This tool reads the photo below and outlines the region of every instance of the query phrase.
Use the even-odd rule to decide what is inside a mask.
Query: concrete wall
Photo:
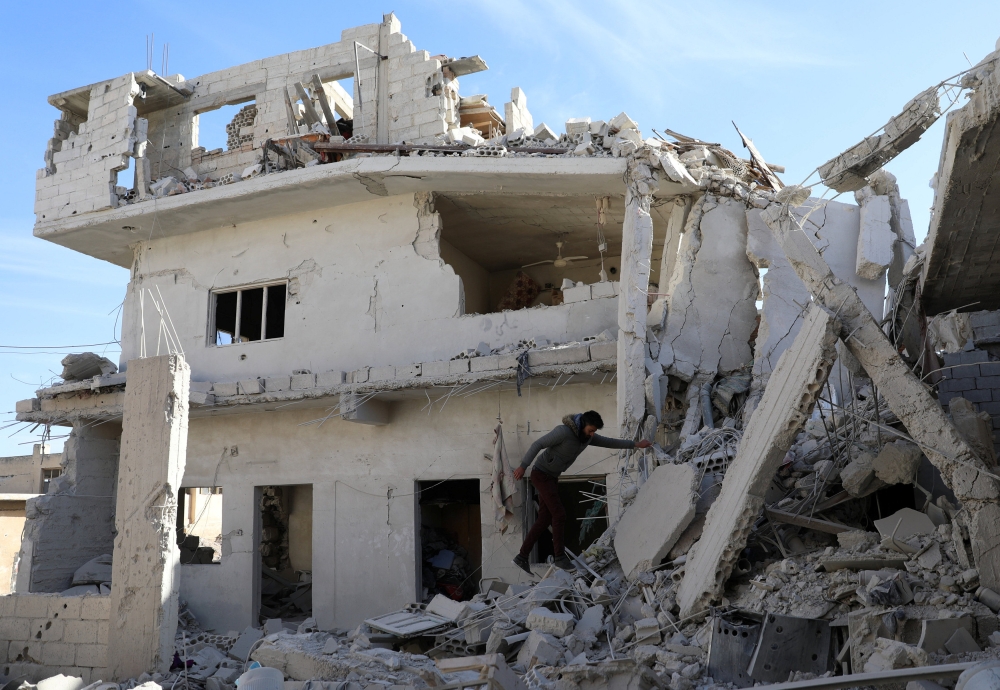
[[[314,212],[137,244],[133,274],[125,302],[122,363],[138,356],[141,337],[140,294],[144,287],[162,295],[196,381],[227,381],[290,374],[294,369],[350,371],[363,366],[399,365],[449,359],[463,349],[476,347],[483,341],[496,348],[536,336],[559,342],[579,340],[615,326],[616,299],[604,299],[497,314],[461,316],[460,279],[452,268],[439,259],[437,241],[425,243],[419,255],[414,247],[419,228],[414,196],[405,194]],[[218,347],[209,342],[209,316],[213,290],[284,279],[289,281],[284,338]],[[144,306],[147,353],[156,354],[159,319],[147,292]]]
[[[0,457],[0,493],[9,493],[36,494],[42,492],[43,488],[42,469],[58,469],[62,462],[62,453],[48,453],[46,444],[34,444],[32,455]]]
[[[255,485],[312,484],[312,560],[314,613],[321,627],[349,627],[372,615],[396,609],[417,600],[416,481],[479,478],[481,489],[483,575],[521,583],[528,578],[509,562],[521,544],[522,532],[519,523],[501,537],[494,523],[489,491],[491,464],[482,456],[492,452],[493,431],[499,408],[511,461],[516,464],[533,441],[559,423],[565,414],[594,408],[611,421],[615,414],[615,386],[582,384],[545,388],[528,381],[520,398],[513,393],[489,391],[452,401],[442,411],[439,403],[428,414],[425,397],[392,403],[389,426],[375,427],[331,419],[322,426],[298,426],[325,414],[322,409],[287,408],[273,412],[190,419],[186,485],[209,485],[218,471],[218,484],[224,487],[222,565],[182,565],[181,595],[204,626],[218,630],[241,629],[251,623],[253,596]],[[617,454],[597,448],[585,451],[569,474],[606,476],[615,474]]]
[[[11,592],[13,584],[14,565],[21,546],[21,539],[25,521],[25,500],[0,500],[0,594],[5,595]]]
[[[64,597],[52,594],[21,594],[0,597],[0,669],[6,677],[23,677],[31,683],[60,673],[81,677],[86,684],[103,678],[107,662],[108,642],[109,597],[92,595],[73,597]]]

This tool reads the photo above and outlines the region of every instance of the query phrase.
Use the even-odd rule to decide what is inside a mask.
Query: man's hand
[[[649,441],[644,439],[637,442],[635,446],[638,449],[643,449],[651,447],[653,444]]]
[[[519,481],[523,478],[525,473],[525,469],[519,466],[513,471],[513,475],[514,479]]]

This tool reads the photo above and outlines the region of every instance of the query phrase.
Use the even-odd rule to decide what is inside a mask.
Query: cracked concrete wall
[[[196,381],[227,381],[290,374],[293,369],[350,371],[365,366],[398,365],[448,359],[464,348],[475,348],[482,342],[498,347],[536,336],[562,342],[580,340],[616,326],[616,299],[596,300],[510,312],[462,316],[460,276],[438,256],[438,215],[415,207],[413,194],[371,200],[308,214],[299,214],[182,236],[141,241],[135,245],[135,257],[123,315],[123,364],[138,356],[142,334],[140,312],[144,313],[147,354],[156,354],[160,319],[147,292],[144,304],[140,304],[140,291],[149,288],[157,299],[162,295]],[[284,338],[216,347],[209,326],[213,290],[283,279],[288,279]]]
[[[75,570],[91,559],[111,552],[113,547],[116,483],[121,425],[110,422],[100,424],[76,421],[65,444],[62,463],[63,474],[50,482],[49,493],[27,501],[25,526],[21,546],[15,591],[19,593],[58,592],[68,588]]]
[[[745,206],[737,200],[705,194],[694,206],[688,218],[668,299],[669,311],[658,360],[665,372],[689,381],[698,374],[712,376],[718,373],[731,372],[753,361],[749,338],[756,325],[756,300],[759,289],[757,272],[746,256],[747,230]]]
[[[505,535],[498,533],[489,492],[492,464],[483,457],[493,449],[493,431],[499,410],[503,420],[506,446],[512,463],[517,463],[533,441],[559,424],[564,414],[593,409],[612,421],[616,407],[615,383],[539,386],[529,377],[519,398],[514,391],[488,392],[434,405],[429,414],[424,396],[391,404],[390,425],[375,427],[330,418],[324,425],[299,426],[327,414],[320,408],[285,407],[274,412],[191,418],[184,486],[222,485],[222,520],[223,548],[221,565],[181,565],[181,595],[203,626],[221,630],[242,629],[251,623],[253,597],[255,486],[282,484],[311,484],[313,488],[313,611],[321,627],[353,627],[376,611],[390,611],[420,599],[416,590],[417,536],[415,521],[415,481],[479,479],[484,570],[481,577],[517,582],[520,571],[509,560],[521,543],[520,512]],[[583,453],[565,476],[609,478],[609,487],[616,482],[617,454],[593,447]]]
[[[810,301],[809,293],[791,266],[770,230],[764,222],[759,209],[748,209],[746,213],[748,226],[747,255],[759,268],[768,268],[763,280],[763,301],[760,325],[754,347],[753,386],[748,407],[752,410],[781,354],[791,345],[801,325],[804,312]],[[812,198],[802,206],[791,210],[797,219],[805,219],[812,243],[819,248],[836,276],[854,287],[862,301],[872,312],[881,314],[884,295],[884,272],[873,281],[856,275],[857,251],[861,225],[860,209],[856,206],[833,201],[825,203]],[[829,379],[840,395],[840,374],[836,369]]]

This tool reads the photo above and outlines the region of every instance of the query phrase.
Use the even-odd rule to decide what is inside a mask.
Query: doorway
[[[578,556],[588,548],[607,528],[607,500],[606,477],[582,477],[560,478],[558,485],[558,494],[567,514],[564,538],[564,547]],[[545,563],[554,553],[551,531],[547,530],[542,534],[535,547],[532,563]],[[525,532],[530,528],[537,514],[538,500],[533,487],[529,482],[530,492],[532,500],[530,504],[535,512],[525,524]]]
[[[479,479],[417,482],[419,539],[417,572],[420,573],[418,591],[422,593],[423,601],[428,601],[439,593],[455,600],[468,600],[478,593],[482,562],[482,546]]]
[[[312,572],[313,488],[311,484],[296,485],[273,485],[256,487],[255,493],[257,509],[256,550],[259,567],[255,598],[260,621],[275,618],[293,622],[304,620],[312,615],[312,601],[311,584]]]

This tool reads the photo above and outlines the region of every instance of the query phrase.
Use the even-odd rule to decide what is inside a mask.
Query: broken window
[[[222,487],[192,487],[181,489],[178,496],[177,523],[177,541],[180,551],[180,564],[221,564],[222,520]]]
[[[213,326],[213,343],[218,346],[280,338],[284,337],[286,282],[261,287],[245,288],[214,293]]]
[[[455,600],[468,600],[478,593],[478,583],[481,577],[482,547],[479,479],[467,480],[425,481],[418,482],[418,491],[420,528],[419,563],[425,602],[439,593]]]

